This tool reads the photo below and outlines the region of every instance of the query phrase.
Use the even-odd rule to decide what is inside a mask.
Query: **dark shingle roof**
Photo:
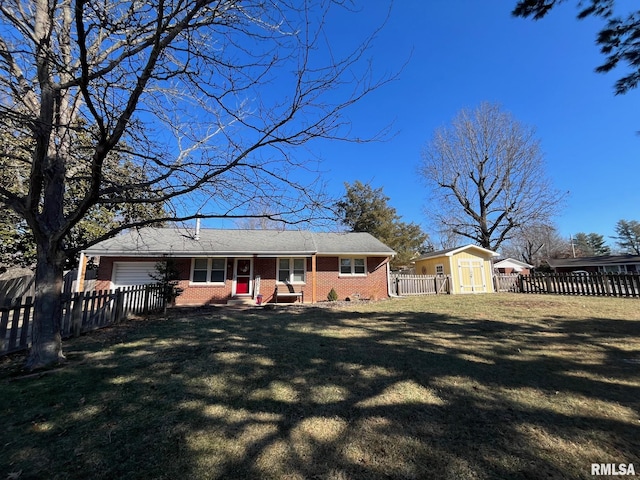
[[[575,268],[587,266],[599,266],[631,264],[640,263],[640,256],[630,255],[611,255],[607,256],[581,257],[576,258],[548,259],[547,261],[552,268],[565,267]]]
[[[282,255],[343,254],[359,254],[389,256],[396,254],[393,250],[368,233],[324,233],[304,231],[201,229],[196,237],[194,229],[178,228],[145,228],[137,230],[132,230],[94,245],[83,252],[87,255],[118,256],[156,256],[166,254],[177,256],[222,255],[230,256],[251,255],[277,256]]]

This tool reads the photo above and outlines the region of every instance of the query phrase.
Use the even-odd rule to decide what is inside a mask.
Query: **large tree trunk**
[[[30,370],[52,366],[60,363],[65,360],[62,350],[61,325],[62,311],[62,300],[63,270],[59,255],[52,255],[48,245],[38,244],[38,251],[35,283],[36,287],[32,333],[32,343],[25,367]]]

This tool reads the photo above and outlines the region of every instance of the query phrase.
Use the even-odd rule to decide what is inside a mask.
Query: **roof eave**
[[[398,255],[395,251],[391,252],[377,252],[373,251],[363,252],[339,252],[318,252],[317,255],[322,256],[343,256],[347,255],[351,256],[355,255],[364,256],[385,256],[385,257]]]
[[[252,251],[219,251],[215,252],[211,251],[143,251],[145,252],[126,250],[95,250],[87,249],[82,252],[87,256],[98,256],[113,257],[117,256],[136,257],[160,257],[164,256],[179,257],[227,256],[229,257],[246,256],[268,257],[291,256],[301,256],[306,257],[315,255],[326,256],[342,256],[347,255],[351,256],[355,255],[368,256],[395,256],[397,252],[378,252],[374,251],[366,252],[353,252],[347,251],[335,252],[295,251],[264,251],[260,252]]]

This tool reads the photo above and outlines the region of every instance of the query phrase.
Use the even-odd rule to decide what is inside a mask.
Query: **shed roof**
[[[470,249],[475,250],[485,256],[494,257],[499,255],[495,252],[476,245],[469,244],[464,246],[441,250],[427,253],[420,256],[416,261],[429,258],[433,258],[445,256],[450,257],[456,254]]]
[[[200,229],[197,235],[194,229],[182,228],[148,228],[134,229],[99,243],[85,250],[85,255],[112,256],[137,256],[144,257],[164,255],[183,256],[199,256],[222,255],[229,256],[252,255],[265,256],[296,255],[305,256],[315,254],[394,256],[395,252],[370,234],[361,232],[337,233],[315,232],[296,230],[287,231],[265,230]]]

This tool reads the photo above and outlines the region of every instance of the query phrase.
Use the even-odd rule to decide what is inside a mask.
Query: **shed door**
[[[483,293],[487,292],[487,287],[485,282],[484,267],[484,263],[482,260],[458,259],[458,265],[460,284],[460,293]]]
[[[114,288],[136,285],[143,285],[155,283],[155,281],[150,276],[150,274],[155,274],[155,268],[156,262],[115,262],[113,267],[112,282]]]

